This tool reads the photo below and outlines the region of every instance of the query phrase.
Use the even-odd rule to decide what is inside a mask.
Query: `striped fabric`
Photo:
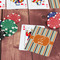
[[[52,48],[54,46],[49,44],[46,46],[40,45],[33,42],[33,39],[30,39],[27,44],[25,48],[26,50],[32,52],[45,56],[49,56]],[[32,34],[34,36],[37,34],[45,36],[50,38],[50,41],[54,42],[57,35],[57,32],[55,31],[44,28],[42,28],[37,26],[36,25]]]
[[[49,0],[50,6],[52,8],[60,8],[60,0]]]

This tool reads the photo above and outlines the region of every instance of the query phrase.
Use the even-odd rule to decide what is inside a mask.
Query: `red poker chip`
[[[17,23],[21,21],[21,16],[15,13],[11,13],[13,14],[6,15],[8,16],[6,17],[2,20],[6,20],[7,19],[15,21],[15,23]]]
[[[47,22],[48,27],[55,29],[60,27],[60,13],[56,14],[55,16],[48,19]]]
[[[7,17],[5,17],[4,19],[3,17],[3,21],[7,19]]]

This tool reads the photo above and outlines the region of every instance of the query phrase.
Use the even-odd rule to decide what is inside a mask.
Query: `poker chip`
[[[0,30],[0,40],[2,40],[5,36],[6,33],[5,32]]]
[[[56,16],[57,12],[50,12],[47,17],[48,19],[52,17]]]
[[[13,20],[9,20],[7,19],[3,21],[2,20],[1,26],[1,30],[4,31],[5,31],[6,35],[4,36],[12,36],[16,31],[17,33],[18,28],[14,21]]]
[[[7,17],[6,17],[2,20],[6,20],[7,19],[15,21],[15,23],[17,23],[21,21],[21,19],[20,15],[19,15],[15,13],[10,13],[12,14],[7,15]]]
[[[52,17],[47,20],[47,23],[48,27],[55,29],[60,27],[60,13],[57,13],[56,16]]]

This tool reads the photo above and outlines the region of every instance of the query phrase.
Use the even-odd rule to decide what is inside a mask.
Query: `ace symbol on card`
[[[48,4],[46,4],[47,9],[48,8]]]
[[[29,40],[29,38],[35,26],[36,25],[27,25],[23,24],[21,28],[21,32],[20,39],[19,50],[26,50],[24,49],[26,45]],[[39,26],[44,28],[46,27],[43,26]]]
[[[23,26],[23,30],[25,30],[25,26]]]

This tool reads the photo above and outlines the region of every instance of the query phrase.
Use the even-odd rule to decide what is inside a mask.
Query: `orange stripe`
[[[39,26],[35,34],[35,37],[39,29]]]
[[[50,48],[47,56],[49,56],[50,53],[52,48],[52,44]]]
[[[28,49],[29,52],[30,48],[33,42],[33,39]],[[38,34],[36,33],[36,34]],[[37,29],[38,30],[38,29]],[[37,31],[36,32],[37,32]]]
[[[51,29],[51,32],[49,36],[50,39],[51,36],[53,31]]]
[[[54,8],[56,8],[54,0],[53,0]]]
[[[60,9],[60,5],[59,3],[59,7]]]
[[[45,34],[45,37],[48,31],[48,28]]]
[[[29,52],[31,46],[33,42],[33,39],[28,49]]]
[[[53,31],[51,29],[51,34],[49,35],[49,39],[50,38]],[[44,50],[42,55],[44,55],[47,45]]]
[[[33,50],[33,53],[37,45],[36,43],[35,46]]]
[[[45,36],[46,36],[48,29],[47,30],[45,34]],[[40,50],[42,46],[41,46],[39,50],[40,52]],[[38,53],[39,53],[39,52],[38,51]]]
[[[44,50],[42,55],[44,55],[45,51],[47,47],[47,45]]]
[[[53,41],[54,43],[57,33],[56,31]]]
[[[38,53],[38,55],[40,50],[42,46],[42,44],[39,49]],[[44,29],[43,27],[42,30],[40,34],[41,35]]]
[[[40,34],[41,35],[44,29],[43,27],[42,30]]]
[[[38,53],[38,55],[40,50],[42,46],[42,44],[39,49]]]
[[[35,37],[39,29],[39,26],[35,34]],[[35,46],[33,50],[33,53],[35,49],[37,44],[35,44]]]
[[[57,0],[58,4],[57,2],[58,6],[60,6],[59,1],[60,0]]]
[[[49,56],[52,46],[52,44],[48,53],[48,57]],[[57,33],[56,31],[53,41],[54,43],[55,38],[57,34]]]

